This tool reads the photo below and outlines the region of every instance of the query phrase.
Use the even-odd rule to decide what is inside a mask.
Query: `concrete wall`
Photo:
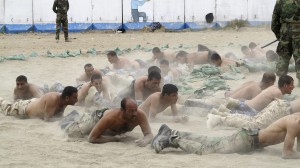
[[[122,27],[122,19],[126,29],[140,29],[153,22],[160,22],[168,29],[174,29],[191,28],[200,29],[204,26],[208,27],[216,24],[223,25],[227,22],[236,19],[241,19],[249,21],[253,25],[257,25],[263,23],[270,23],[273,9],[276,0],[192,0],[151,0],[139,7],[139,11],[146,13],[148,19],[146,23],[142,23],[142,18],[140,18],[140,22],[134,23],[131,14],[131,0],[69,0],[70,5],[70,9],[68,13],[70,31],[77,31],[89,29],[116,29]],[[15,28],[18,32],[25,28],[23,31],[54,31],[55,27],[55,14],[52,10],[53,0],[0,0],[0,30],[2,25],[5,25],[5,31],[11,33]],[[205,23],[205,15],[209,13],[214,13],[214,23],[210,24]]]

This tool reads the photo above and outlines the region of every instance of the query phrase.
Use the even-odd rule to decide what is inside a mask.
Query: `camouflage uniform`
[[[242,128],[232,135],[221,137],[211,137],[184,132],[174,131],[173,136],[170,140],[172,147],[180,147],[183,151],[200,155],[205,155],[215,153],[221,153],[225,154],[234,153],[245,153],[254,151],[256,149],[260,148],[258,137],[259,129],[250,129]]]
[[[276,68],[276,74],[279,76],[287,74],[288,70],[289,62],[293,54],[295,62],[296,77],[300,80],[300,47],[299,49],[300,41],[300,0],[277,0],[273,12],[271,28],[275,35],[279,41],[278,47],[277,48],[277,52],[279,56],[279,60],[277,61]]]
[[[61,27],[61,23],[62,25],[62,29],[64,33],[65,40],[67,41],[68,39],[68,20],[67,13],[69,9],[69,4],[68,0],[55,0],[53,6],[53,11],[57,14],[56,21],[56,35],[55,39],[58,40],[59,40],[59,35]]]

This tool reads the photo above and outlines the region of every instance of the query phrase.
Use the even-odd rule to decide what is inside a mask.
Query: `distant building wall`
[[[132,0],[69,0],[70,8],[68,15],[70,31],[81,31],[93,29],[105,30],[106,29],[117,29],[122,27],[123,20],[123,28],[128,29],[139,29],[154,22],[160,22],[168,29],[181,29],[185,28],[200,29],[217,24],[226,26],[226,22],[236,19],[246,20],[252,25],[257,25],[271,22],[272,13],[276,0],[187,0],[151,0],[138,7],[138,11],[143,13],[146,17],[146,23],[141,16],[138,22],[133,22],[131,3]],[[56,15],[52,10],[53,0],[0,0],[0,29],[7,33],[11,33],[31,31],[42,32],[50,32],[55,30],[55,23]],[[205,15],[211,12],[214,16],[214,20],[212,24],[205,23]]]

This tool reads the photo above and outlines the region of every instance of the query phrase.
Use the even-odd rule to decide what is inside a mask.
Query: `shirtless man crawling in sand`
[[[152,146],[158,154],[160,152],[164,149],[168,147],[179,148],[186,152],[201,155],[216,153],[221,153],[225,154],[234,153],[245,153],[254,151],[254,150],[283,142],[282,159],[300,159],[300,113],[296,113],[284,117],[276,121],[266,128],[261,130],[257,129],[248,129],[244,128],[231,135],[226,136],[222,137],[210,137],[199,135],[195,135],[191,133],[177,131],[170,129],[167,125],[162,125],[157,135],[153,138]],[[293,149],[297,137],[297,148],[295,152]]]
[[[41,89],[41,88],[31,83],[28,83],[27,81],[27,77],[23,75],[21,75],[16,78],[16,86],[14,90],[14,101],[21,100],[27,100],[33,98],[37,98],[41,97],[44,93]]]
[[[242,101],[230,98],[228,98],[227,103],[226,101],[225,105],[220,105],[219,109],[213,109],[212,108],[211,113],[215,114],[224,113],[222,112],[238,113],[247,115],[252,116],[256,115],[257,113],[269,105],[273,100],[278,99],[282,99],[284,94],[291,94],[291,93],[294,88],[294,81],[292,77],[288,75],[283,75],[279,78],[278,83],[278,87],[274,86],[271,86],[264,90],[259,94],[257,96],[250,100]],[[225,106],[226,108],[223,107]]]
[[[99,74],[93,74],[91,77],[91,78],[90,82],[88,82],[82,85],[78,92],[78,105],[83,105],[83,104],[87,105],[91,105],[98,102],[94,102],[95,98],[100,98],[100,94],[102,93],[103,94],[103,98],[108,101],[110,100],[110,98],[106,84],[102,82],[102,76]],[[90,100],[86,100],[87,97],[91,99]]]
[[[175,85],[171,84],[165,84],[163,87],[162,92],[157,92],[150,95],[138,108],[144,112],[148,118],[148,119],[152,121],[155,120],[156,115],[161,112],[165,110],[166,108],[170,106],[174,118],[173,119],[174,122],[178,122],[187,118],[182,118],[178,117],[178,113],[176,103],[178,99],[178,89]]]
[[[78,138],[82,138],[86,135],[89,135],[88,140],[91,143],[98,143],[115,142],[122,141],[123,136],[122,138],[121,134],[132,131],[135,127],[139,125],[143,133],[144,137],[135,141],[137,145],[142,147],[145,146],[151,142],[153,138],[153,135],[151,131],[150,126],[147,120],[145,113],[138,109],[136,102],[130,98],[124,98],[121,102],[121,108],[117,109],[107,109],[97,110],[90,114],[86,113],[79,117],[76,117],[77,113],[72,112],[67,116],[60,122],[65,124],[62,127],[66,133],[69,137]]]
[[[109,62],[113,65],[113,69],[111,70],[121,70],[119,69],[126,70],[137,70],[141,68],[141,66],[139,62],[135,60],[136,61],[132,61],[126,58],[122,57],[122,58],[117,56],[116,52],[112,51],[109,51],[107,54],[107,58]]]
[[[94,74],[97,74],[102,75],[102,74],[99,70],[95,69],[94,68],[92,64],[88,63],[84,65],[85,74],[84,72],[81,76],[80,74],[80,77],[76,78],[76,82],[77,84],[81,84],[87,82],[89,82],[91,80],[91,76]]]
[[[250,100],[252,99],[260,93],[261,93],[261,91],[269,87],[270,86],[274,85],[276,78],[275,74],[271,72],[265,72],[263,75],[262,80],[259,82],[253,81],[249,81],[245,83],[243,83],[240,87],[235,90],[231,91],[227,91],[225,94],[226,97],[229,97],[240,100]]]
[[[153,93],[161,91],[160,84],[161,79],[161,75],[159,72],[155,71],[151,71],[148,75],[149,76],[141,76],[136,79],[132,81],[131,85],[127,88],[123,89],[118,95],[119,98],[130,97],[140,102],[147,99],[145,98],[147,98]]]
[[[221,68],[224,68],[228,66],[229,65],[236,65],[236,62],[232,60],[224,58],[220,58],[222,57],[216,52],[211,50],[209,51],[205,51],[190,53],[189,54],[184,51],[180,51],[176,56],[177,63],[183,64],[187,64],[191,71],[194,67],[194,65],[209,64],[211,64]]]
[[[15,117],[24,119],[25,118],[39,118],[48,121],[53,117],[61,117],[67,105],[74,105],[77,101],[77,92],[78,92],[76,88],[71,86],[66,86],[63,91],[62,94],[61,94],[57,92],[51,92],[47,93],[40,98],[33,99],[27,100],[22,100],[18,101],[13,104],[11,104],[7,101],[3,99],[0,98],[0,106],[3,113],[8,116],[15,116]]]

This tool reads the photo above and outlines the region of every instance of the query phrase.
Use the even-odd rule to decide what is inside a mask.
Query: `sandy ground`
[[[186,153],[178,149],[166,149],[159,155],[149,146],[142,148],[136,146],[134,140],[143,137],[139,127],[127,134],[127,138],[122,142],[99,144],[90,144],[86,140],[70,142],[60,129],[57,122],[48,123],[38,119],[21,120],[0,114],[0,167],[74,167],[201,167],[297,167],[299,160],[284,160],[280,158],[283,144],[267,147],[261,151],[243,155],[237,154],[215,154],[200,156]],[[261,46],[274,40],[274,35],[267,26],[262,28],[244,28],[239,31],[233,30],[221,30],[217,31],[209,30],[197,32],[178,32],[168,33],[160,32],[154,33],[132,32],[121,34],[96,32],[76,33],[70,33],[71,43],[61,42],[57,44],[54,39],[54,34],[0,34],[0,56],[19,54],[29,54],[35,51],[40,56],[23,61],[8,61],[0,62],[0,77],[1,81],[0,96],[11,100],[16,77],[22,74],[28,77],[29,82],[39,85],[47,84],[51,85],[56,81],[60,81],[65,85],[75,85],[75,80],[83,71],[84,64],[91,63],[97,68],[103,68],[109,64],[105,55],[90,56],[85,54],[74,58],[47,58],[45,53],[49,50],[54,53],[60,53],[66,50],[74,51],[80,49],[85,53],[89,48],[95,48],[98,52],[118,48],[133,48],[138,44],[150,48],[167,44],[172,48],[182,44],[194,46],[186,51],[196,51],[196,45],[200,43],[206,45],[222,54],[231,51],[241,57],[240,47],[252,41],[256,42]],[[204,111],[199,110],[190,117],[190,122],[185,124],[166,122],[171,128],[214,136],[228,135],[236,129],[228,128],[217,130],[207,130],[205,121],[207,117],[200,117]],[[250,73],[242,80],[226,82],[234,89],[242,83],[249,80],[261,80],[261,73]],[[137,58],[148,59],[152,56],[150,52],[135,51],[123,56],[133,59]],[[152,130],[155,135],[162,123],[151,123]],[[277,44],[273,44],[267,49],[275,49]],[[294,93],[299,93],[299,88],[295,88]],[[158,114],[157,118],[166,118]],[[290,74],[295,77],[294,73]]]

